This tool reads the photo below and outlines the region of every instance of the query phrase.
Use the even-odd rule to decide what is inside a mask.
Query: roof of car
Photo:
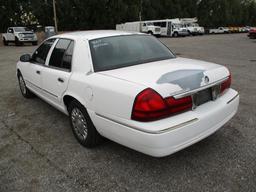
[[[92,30],[90,31],[80,31],[64,33],[59,35],[54,36],[54,37],[65,38],[82,39],[86,39],[88,40],[100,38],[113,36],[128,35],[136,34],[140,34],[142,33],[134,32],[129,32],[113,30]]]

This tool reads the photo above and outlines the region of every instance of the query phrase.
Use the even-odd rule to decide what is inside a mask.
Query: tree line
[[[76,30],[99,29],[114,29],[116,24],[131,21],[138,21],[141,15],[142,20],[176,18],[180,18],[197,17],[200,25],[207,27],[230,26],[256,26],[256,0],[157,0],[159,1],[153,0],[56,0],[57,17],[59,30],[67,31]],[[40,25],[45,26],[54,25],[53,16],[53,7],[52,0],[0,0],[0,31],[5,31],[8,26],[15,26],[19,25],[26,26],[33,26]]]

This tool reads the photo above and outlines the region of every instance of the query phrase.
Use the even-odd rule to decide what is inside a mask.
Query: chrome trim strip
[[[232,102],[232,101],[236,99],[239,95],[238,93],[237,95],[236,95],[231,99],[226,103],[228,104]]]
[[[228,79],[228,77],[224,78],[220,80],[215,82],[201,87],[196,89],[192,90],[182,93],[174,95],[172,96],[176,99],[177,99],[191,95],[197,92],[210,87],[217,85]]]
[[[97,113],[95,113],[96,115],[100,117],[108,120],[113,122],[127,127],[133,129],[146,133],[153,134],[161,134],[172,130],[177,129],[181,127],[185,126],[194,122],[200,119],[197,118],[194,118],[190,120],[184,122],[162,130],[158,131],[143,130],[140,128],[136,126],[132,126],[127,124],[128,123],[122,123],[124,122],[117,121],[113,119]]]

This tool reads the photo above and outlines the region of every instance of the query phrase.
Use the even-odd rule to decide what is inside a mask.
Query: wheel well
[[[17,76],[21,75],[21,73],[19,69],[17,69]]]
[[[79,102],[77,99],[69,95],[65,95],[63,99],[63,101],[67,109],[68,109],[68,105],[74,100],[78,101]]]

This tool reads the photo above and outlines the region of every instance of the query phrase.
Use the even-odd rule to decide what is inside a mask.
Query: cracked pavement
[[[110,141],[104,142],[101,146],[91,149],[87,149],[78,144],[72,134],[67,117],[43,101],[38,98],[26,99],[21,96],[15,74],[16,62],[21,54],[31,52],[36,48],[32,46],[17,47],[13,46],[0,47],[0,161],[0,192],[29,191],[33,192],[42,191],[54,192],[65,191],[164,191],[256,191],[256,78],[255,74],[256,68],[256,41],[248,39],[245,34],[233,34],[231,35],[217,35],[181,38],[160,38],[164,43],[180,56],[204,60],[219,63],[228,66],[233,75],[233,87],[239,91],[241,99],[239,110],[236,116],[221,129],[211,136],[192,146],[165,158],[153,158],[134,151]]]

